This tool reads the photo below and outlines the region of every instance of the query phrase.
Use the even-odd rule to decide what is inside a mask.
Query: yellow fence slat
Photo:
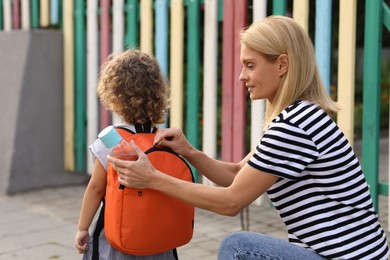
[[[297,23],[301,25],[306,32],[308,32],[308,27],[309,7],[309,0],[294,0],[293,5],[293,18]]]
[[[339,32],[338,65],[338,79],[337,84],[338,100],[342,105],[342,110],[338,113],[337,120],[338,124],[351,144],[353,145],[354,131],[354,98],[355,92],[354,88],[355,78],[355,64],[356,42],[356,0],[341,0],[340,5]]]
[[[70,171],[74,171],[75,167],[74,140],[74,36],[73,29],[74,31],[73,12],[73,1],[64,1],[64,24],[63,29],[64,51],[64,121],[64,158],[64,162],[65,170]]]
[[[141,19],[140,24],[141,24],[140,29],[140,49],[145,52],[152,55],[153,53],[153,4],[152,0],[141,0],[140,10],[141,14],[140,15]]]
[[[49,0],[40,0],[40,26],[43,27],[48,27],[50,24],[50,5]],[[64,1],[64,2],[68,2],[69,0],[68,1]],[[74,0],[70,1],[73,2],[73,1]],[[63,4],[66,5],[66,3]]]
[[[170,71],[171,97],[170,122],[170,127],[178,127],[182,128],[183,124],[183,66],[184,34],[184,11],[183,0],[172,0],[171,3],[170,15],[171,21],[170,44],[171,42],[170,53],[171,68]]]

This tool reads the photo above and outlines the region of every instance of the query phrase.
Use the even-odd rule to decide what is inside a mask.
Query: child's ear
[[[279,76],[283,76],[288,72],[289,60],[287,54],[282,54],[278,57],[278,61],[277,61],[279,66],[278,68]]]

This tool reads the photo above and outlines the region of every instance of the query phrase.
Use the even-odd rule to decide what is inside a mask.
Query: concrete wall
[[[69,173],[64,170],[64,152],[63,85],[63,60],[62,33],[58,31],[46,31],[19,32],[0,32],[0,123],[0,146],[2,150],[0,158],[0,194],[8,194],[45,187],[51,187],[75,184],[85,183],[88,178],[84,173]]]

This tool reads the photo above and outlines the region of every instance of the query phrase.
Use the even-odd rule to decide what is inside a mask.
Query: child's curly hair
[[[165,121],[165,116],[168,103],[167,96],[168,88],[167,83],[162,74],[159,64],[155,58],[139,50],[128,50],[114,57],[112,55],[109,60],[103,64],[100,74],[97,93],[105,107],[114,112],[128,124],[143,123],[151,121],[153,125],[160,124]]]

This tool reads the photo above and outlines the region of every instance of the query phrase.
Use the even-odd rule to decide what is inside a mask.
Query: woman
[[[133,143],[134,148],[138,151],[139,158],[137,162],[125,162],[109,157],[119,173],[120,182],[124,185],[131,187],[154,189],[198,207],[226,215],[235,215],[262,194],[267,193],[288,229],[289,242],[251,232],[239,232],[231,234],[223,240],[219,253],[219,259],[387,259],[389,252],[385,235],[378,221],[378,217],[374,210],[367,184],[358,161],[350,145],[331,117],[339,110],[337,104],[330,99],[320,79],[311,42],[304,30],[290,18],[274,16],[252,25],[240,35],[241,48],[240,59],[243,67],[239,79],[245,82],[251,99],[267,99],[268,103],[265,121],[265,132],[257,147],[239,163],[230,163],[214,160],[191,146],[179,129],[162,129],[157,135],[155,141],[157,145],[169,147],[183,156],[204,175],[223,187],[216,187],[187,183],[170,177],[153,168],[137,146]]]

